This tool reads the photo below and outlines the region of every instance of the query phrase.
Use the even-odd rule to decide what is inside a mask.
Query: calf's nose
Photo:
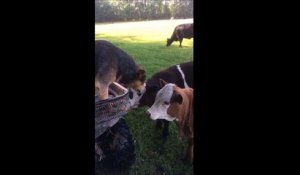
[[[147,109],[146,113],[149,118],[151,115],[151,114]]]

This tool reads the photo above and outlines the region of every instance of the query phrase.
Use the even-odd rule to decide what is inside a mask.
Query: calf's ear
[[[173,95],[170,100],[171,104],[173,101],[173,103],[177,103],[182,104],[183,100],[182,96],[179,94],[173,94]]]
[[[162,88],[167,84],[169,84],[167,82],[160,78],[160,88]]]

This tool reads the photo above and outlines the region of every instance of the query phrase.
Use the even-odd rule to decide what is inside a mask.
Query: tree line
[[[129,21],[148,20],[160,19],[181,18],[189,18],[193,17],[193,0],[95,0],[95,21],[98,22]]]

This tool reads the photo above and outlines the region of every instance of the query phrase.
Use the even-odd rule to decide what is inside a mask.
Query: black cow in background
[[[175,27],[174,31],[171,37],[167,39],[167,43],[166,46],[170,46],[173,42],[174,41],[179,41],[180,43],[179,47],[182,47],[182,42],[183,38],[185,38],[189,39],[193,38],[193,23],[189,23],[187,24],[181,24]]]

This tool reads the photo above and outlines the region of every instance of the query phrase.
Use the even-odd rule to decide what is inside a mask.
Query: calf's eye
[[[170,105],[168,104],[170,103],[165,101],[164,104],[166,105]]]

